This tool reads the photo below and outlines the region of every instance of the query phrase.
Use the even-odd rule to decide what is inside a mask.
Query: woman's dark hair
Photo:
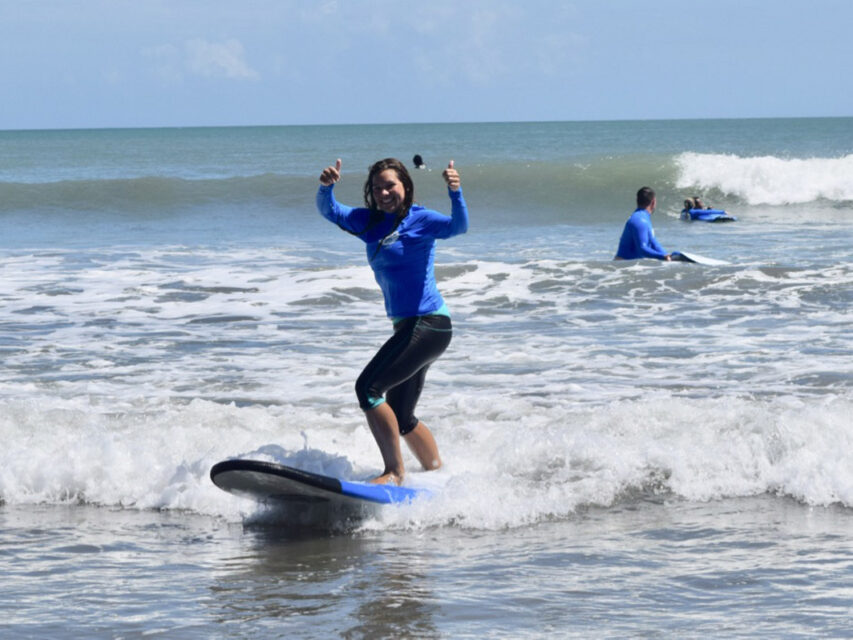
[[[400,161],[394,158],[387,158],[376,162],[370,167],[368,176],[364,185],[363,191],[365,204],[371,210],[377,210],[377,206],[373,194],[373,182],[375,177],[384,171],[389,169],[394,170],[403,186],[405,193],[404,201],[401,210],[397,213],[401,215],[406,215],[413,204],[414,198],[414,187],[412,179],[404,164]]]

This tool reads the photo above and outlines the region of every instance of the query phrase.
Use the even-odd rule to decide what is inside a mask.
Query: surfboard
[[[713,222],[726,222],[737,221],[736,217],[729,215],[725,210],[707,209],[691,209],[681,211],[681,217],[683,220]]]
[[[695,263],[703,265],[714,266],[728,265],[732,264],[726,261],[712,258],[693,253],[688,253],[681,251],[677,251],[670,254],[673,261],[681,261]]]
[[[210,471],[211,480],[220,489],[238,496],[252,498],[260,502],[286,504],[320,504],[325,502],[339,504],[394,504],[405,503],[430,494],[426,490],[345,480],[266,461],[243,459],[230,459],[214,464]]]

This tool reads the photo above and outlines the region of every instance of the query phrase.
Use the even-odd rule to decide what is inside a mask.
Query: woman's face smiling
[[[402,207],[405,200],[405,188],[394,169],[386,169],[374,177],[372,185],[373,196],[377,207],[382,211],[389,213],[398,213]]]

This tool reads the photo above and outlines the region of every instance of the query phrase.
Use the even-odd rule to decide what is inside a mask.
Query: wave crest
[[[736,155],[687,152],[675,157],[678,171],[676,186],[681,189],[717,190],[726,195],[736,196],[751,205],[777,205],[798,204],[820,200],[843,202],[853,201],[853,154],[837,158],[787,159],[773,156],[741,157]]]
[[[250,203],[287,202],[295,197],[303,200],[305,192],[313,195],[317,178],[264,174],[254,176],[191,180],[182,178],[154,176],[117,179],[87,180],[73,180],[43,183],[22,183],[0,182],[0,211],[92,211],[97,212],[138,211],[161,212],[216,203],[235,203],[243,205]]]

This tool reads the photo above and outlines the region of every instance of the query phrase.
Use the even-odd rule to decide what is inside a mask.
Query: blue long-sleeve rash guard
[[[645,209],[637,209],[629,218],[624,227],[616,255],[617,258],[626,259],[653,258],[662,260],[666,258],[666,252],[658,242],[653,231],[649,212]]]
[[[366,253],[375,278],[383,293],[387,315],[393,319],[435,313],[444,308],[444,301],[437,288],[434,275],[435,240],[448,238],[466,232],[468,227],[468,213],[461,189],[456,191],[448,190],[451,201],[451,217],[414,204],[395,230],[397,215],[382,212],[383,219],[375,224],[371,224],[371,210],[361,207],[355,208],[340,204],[334,199],[333,186],[320,185],[316,199],[317,208],[323,217],[361,238],[366,244]]]

